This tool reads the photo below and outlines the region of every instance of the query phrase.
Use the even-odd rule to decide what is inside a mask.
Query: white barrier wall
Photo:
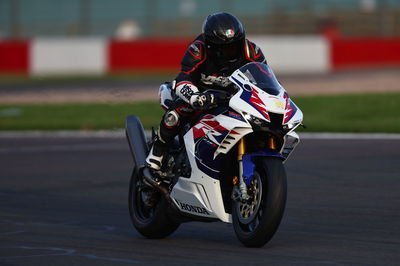
[[[66,38],[53,38],[51,39],[33,39],[31,46],[31,63],[30,72],[34,75],[61,74],[102,74],[106,72],[107,58],[107,40],[98,38],[78,38],[74,39]]]
[[[32,40],[30,50],[30,74],[35,75],[96,74],[103,74],[112,69],[109,65],[108,58],[113,58],[113,53],[109,51],[108,46],[111,41],[100,38],[40,38]],[[248,36],[249,39],[254,42],[263,50],[268,62],[277,74],[327,73],[330,69],[330,61],[329,42],[322,37],[316,36]],[[137,55],[141,59],[140,50],[133,49],[128,58],[133,59],[132,55]],[[156,68],[157,60],[164,60],[158,57],[153,60],[149,54],[149,60],[154,61]],[[149,47],[156,44],[151,40],[147,41]],[[171,68],[176,68],[178,72],[179,66],[171,65]],[[186,47],[187,40],[181,39],[186,44],[181,47]],[[156,49],[160,49],[158,40]],[[129,60],[127,66],[129,69]],[[184,50],[181,51],[183,56]]]
[[[256,43],[261,48],[265,55],[268,63],[277,74],[284,73],[293,73],[297,74],[312,73],[327,73],[330,69],[329,44],[325,38],[317,36],[249,36],[248,39]]]

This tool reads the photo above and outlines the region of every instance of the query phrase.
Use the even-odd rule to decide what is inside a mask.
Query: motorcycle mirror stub
[[[243,88],[247,91],[251,92],[252,91],[252,87],[250,85],[246,84],[244,84]]]

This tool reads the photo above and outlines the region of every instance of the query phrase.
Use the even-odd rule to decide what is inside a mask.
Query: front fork
[[[234,199],[237,199],[241,201],[246,201],[251,197],[248,195],[248,191],[247,186],[244,179],[244,172],[243,159],[243,155],[246,154],[246,140],[244,136],[239,142],[238,145],[238,155],[237,157],[239,165],[239,178],[234,178],[233,183],[234,181],[234,185],[238,185],[236,184],[239,183],[239,189],[239,193],[235,193]],[[277,143],[275,137],[271,136],[267,139],[267,148],[271,150],[276,150],[277,146]]]
[[[238,146],[238,153],[239,173],[239,195],[239,199],[245,201],[249,199],[249,196],[247,192],[247,187],[244,180],[243,171],[243,156],[246,152],[246,142],[244,137],[241,139],[240,140]]]

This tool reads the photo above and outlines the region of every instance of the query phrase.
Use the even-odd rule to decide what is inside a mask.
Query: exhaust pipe
[[[167,199],[170,199],[168,190],[161,185],[155,182],[153,178],[149,168],[145,167],[146,163],[145,161],[149,150],[147,143],[145,133],[142,124],[137,116],[131,115],[126,118],[126,135],[129,145],[130,149],[135,165],[139,171],[143,176],[146,183],[147,183],[159,191],[164,194]]]

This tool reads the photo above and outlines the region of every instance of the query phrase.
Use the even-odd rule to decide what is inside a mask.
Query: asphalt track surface
[[[127,144],[123,138],[27,138],[0,138],[0,265],[245,265],[400,265],[400,140],[305,139],[287,163],[288,185],[288,198],[286,211],[281,225],[273,240],[261,249],[244,248],[236,238],[231,225],[223,223],[185,223],[170,237],[160,240],[148,240],[139,235],[130,224],[127,204],[128,186],[132,163]]]

